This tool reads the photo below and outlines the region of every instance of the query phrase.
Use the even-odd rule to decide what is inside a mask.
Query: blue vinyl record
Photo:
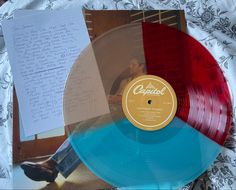
[[[114,123],[108,114],[99,118],[90,128],[83,132],[74,134],[70,136],[70,142],[84,164],[94,173],[102,179],[116,187],[144,187],[154,187],[157,189],[175,189],[180,187],[195,179],[205,171],[214,160],[221,150],[221,146],[203,135],[178,118],[174,118],[172,122],[165,128],[155,132],[147,132],[136,128],[126,119],[118,121]],[[127,133],[131,133],[136,134],[137,140],[130,139],[120,131],[117,124],[127,128]]]

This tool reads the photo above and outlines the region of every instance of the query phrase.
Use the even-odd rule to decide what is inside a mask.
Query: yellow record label
[[[169,83],[163,79],[159,77],[152,75],[144,75],[134,79],[126,86],[122,96],[122,105],[123,111],[129,121],[135,126],[140,129],[150,131],[157,130],[163,128],[170,123],[175,115],[177,108],[177,100],[176,95],[173,89]]]

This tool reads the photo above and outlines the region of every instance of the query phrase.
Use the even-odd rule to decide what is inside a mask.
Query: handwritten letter
[[[64,126],[63,111],[63,96],[65,83],[71,67],[81,52],[90,42],[85,23],[81,9],[70,9],[72,10],[48,11],[42,13],[16,18],[12,20],[4,21],[3,26],[4,37],[7,48],[14,79],[15,86],[19,104],[24,130],[27,136],[36,134],[60,127]],[[97,97],[101,97],[104,107],[100,109],[100,113],[96,112],[96,116],[101,115],[108,112],[104,91],[96,64],[95,69],[93,73],[84,71],[83,74],[90,79],[91,83],[96,83],[103,88],[93,93],[91,89],[86,89]],[[78,112],[78,122],[83,119]],[[86,93],[80,91],[81,95],[85,94],[84,98],[86,98]],[[91,106],[89,104],[83,106]]]

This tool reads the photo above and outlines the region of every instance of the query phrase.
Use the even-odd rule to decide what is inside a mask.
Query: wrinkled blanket
[[[80,1],[72,0],[25,0],[21,1],[17,0],[10,0],[0,8],[0,20],[12,18],[14,9],[38,9],[42,10],[47,9],[60,9],[78,6],[81,4],[88,9],[184,9],[187,22],[187,27],[188,33],[200,42],[210,51],[217,61],[221,68],[228,82],[232,92],[232,99],[234,111],[236,110],[236,105],[235,101],[236,93],[236,0],[230,0],[225,1],[219,0],[132,0],[84,0]],[[0,189],[11,188],[12,170],[12,107],[13,109],[12,101],[13,79],[7,53],[2,33],[0,30],[0,143]],[[203,189],[225,190],[232,189],[236,189],[236,131],[234,126],[228,137],[225,147],[212,166],[201,176],[193,182],[181,189],[192,189],[196,190]],[[235,111],[233,117],[235,121]]]

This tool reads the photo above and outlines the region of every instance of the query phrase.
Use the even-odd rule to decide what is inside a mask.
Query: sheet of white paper
[[[64,125],[63,112],[63,96],[65,81],[72,65],[80,53],[90,42],[85,23],[81,9],[67,9],[69,10],[48,11],[38,14],[27,16],[4,21],[3,28],[4,37],[8,52],[10,62],[12,69],[17,96],[18,98],[20,111],[24,129],[26,136],[33,135],[60,127]],[[86,117],[93,117],[110,112],[109,111],[104,91],[97,67],[97,65],[92,65],[96,68],[93,73],[87,71],[87,77],[90,81],[98,84],[101,88],[94,90],[88,87],[88,91],[96,97],[100,97],[100,101],[96,99],[96,102],[103,106],[91,113],[87,113]],[[78,121],[84,120],[83,114],[78,113]],[[89,102],[88,104],[82,104],[85,108],[91,106]],[[86,76],[86,69],[82,74]]]
[[[42,14],[45,14],[45,12],[49,12],[53,10],[40,10],[22,9],[18,9],[14,11],[14,18],[24,17]],[[53,129],[49,131],[43,132],[38,134],[38,139],[43,138],[47,138],[55,136],[63,136],[65,134],[65,130],[64,126],[62,126],[59,128]],[[21,129],[20,132],[21,141],[26,141],[34,139],[34,135],[26,137],[23,130],[23,126],[22,122],[20,122],[19,122],[20,128]],[[20,117],[20,121],[21,121],[21,119]],[[56,11],[55,9],[54,11]]]
[[[52,10],[40,10],[24,9],[18,9],[14,11],[14,18],[24,17],[33,16],[37,14],[37,15],[41,14],[45,14],[47,12],[52,12]],[[59,10],[53,10],[53,12],[57,11]]]

